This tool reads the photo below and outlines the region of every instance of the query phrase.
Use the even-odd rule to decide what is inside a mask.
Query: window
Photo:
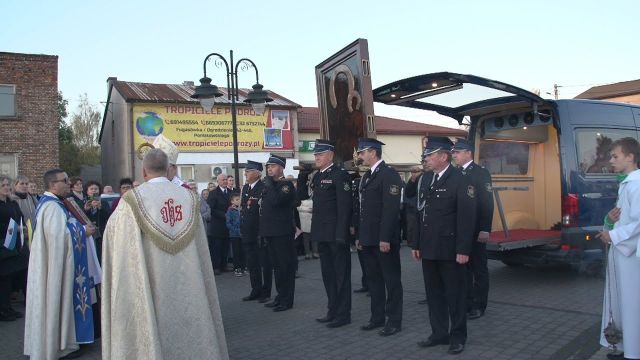
[[[614,173],[609,163],[611,146],[614,141],[624,137],[631,137],[637,139],[637,133],[633,130],[611,129],[576,129],[576,143],[578,163],[580,171],[587,174],[605,174]]]
[[[500,142],[484,141],[480,144],[479,153],[479,163],[486,168],[492,175],[496,174],[501,175],[526,175],[528,172],[529,150],[530,145],[526,143],[501,141]]]
[[[0,84],[0,117],[15,117],[16,115],[15,85]]]
[[[195,179],[194,174],[194,166],[178,166],[178,175],[182,180],[186,181]]]
[[[11,154],[3,153],[5,154],[0,153],[0,174],[3,175],[8,176],[14,180],[17,176],[17,154]]]

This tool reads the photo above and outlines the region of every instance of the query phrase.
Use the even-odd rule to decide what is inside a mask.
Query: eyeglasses
[[[69,183],[69,178],[63,178],[65,179],[61,179],[50,181],[53,183],[61,182],[68,183]]]

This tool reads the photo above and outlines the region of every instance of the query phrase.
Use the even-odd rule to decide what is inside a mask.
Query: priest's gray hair
[[[147,151],[143,159],[143,168],[150,172],[155,174],[166,173],[169,165],[168,157],[162,150],[158,149],[152,149]]]

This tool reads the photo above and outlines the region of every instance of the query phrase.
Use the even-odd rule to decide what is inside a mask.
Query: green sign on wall
[[[306,153],[313,152],[313,149],[315,145],[315,140],[301,140],[303,141],[298,141],[298,151],[302,153]]]

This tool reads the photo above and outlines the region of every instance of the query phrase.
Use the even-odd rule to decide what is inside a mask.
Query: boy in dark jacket
[[[245,260],[241,240],[240,223],[241,219],[240,212],[240,207],[241,199],[239,194],[235,193],[231,195],[231,204],[226,213],[226,226],[229,231],[229,235],[232,245],[234,268],[235,276],[244,276]]]

